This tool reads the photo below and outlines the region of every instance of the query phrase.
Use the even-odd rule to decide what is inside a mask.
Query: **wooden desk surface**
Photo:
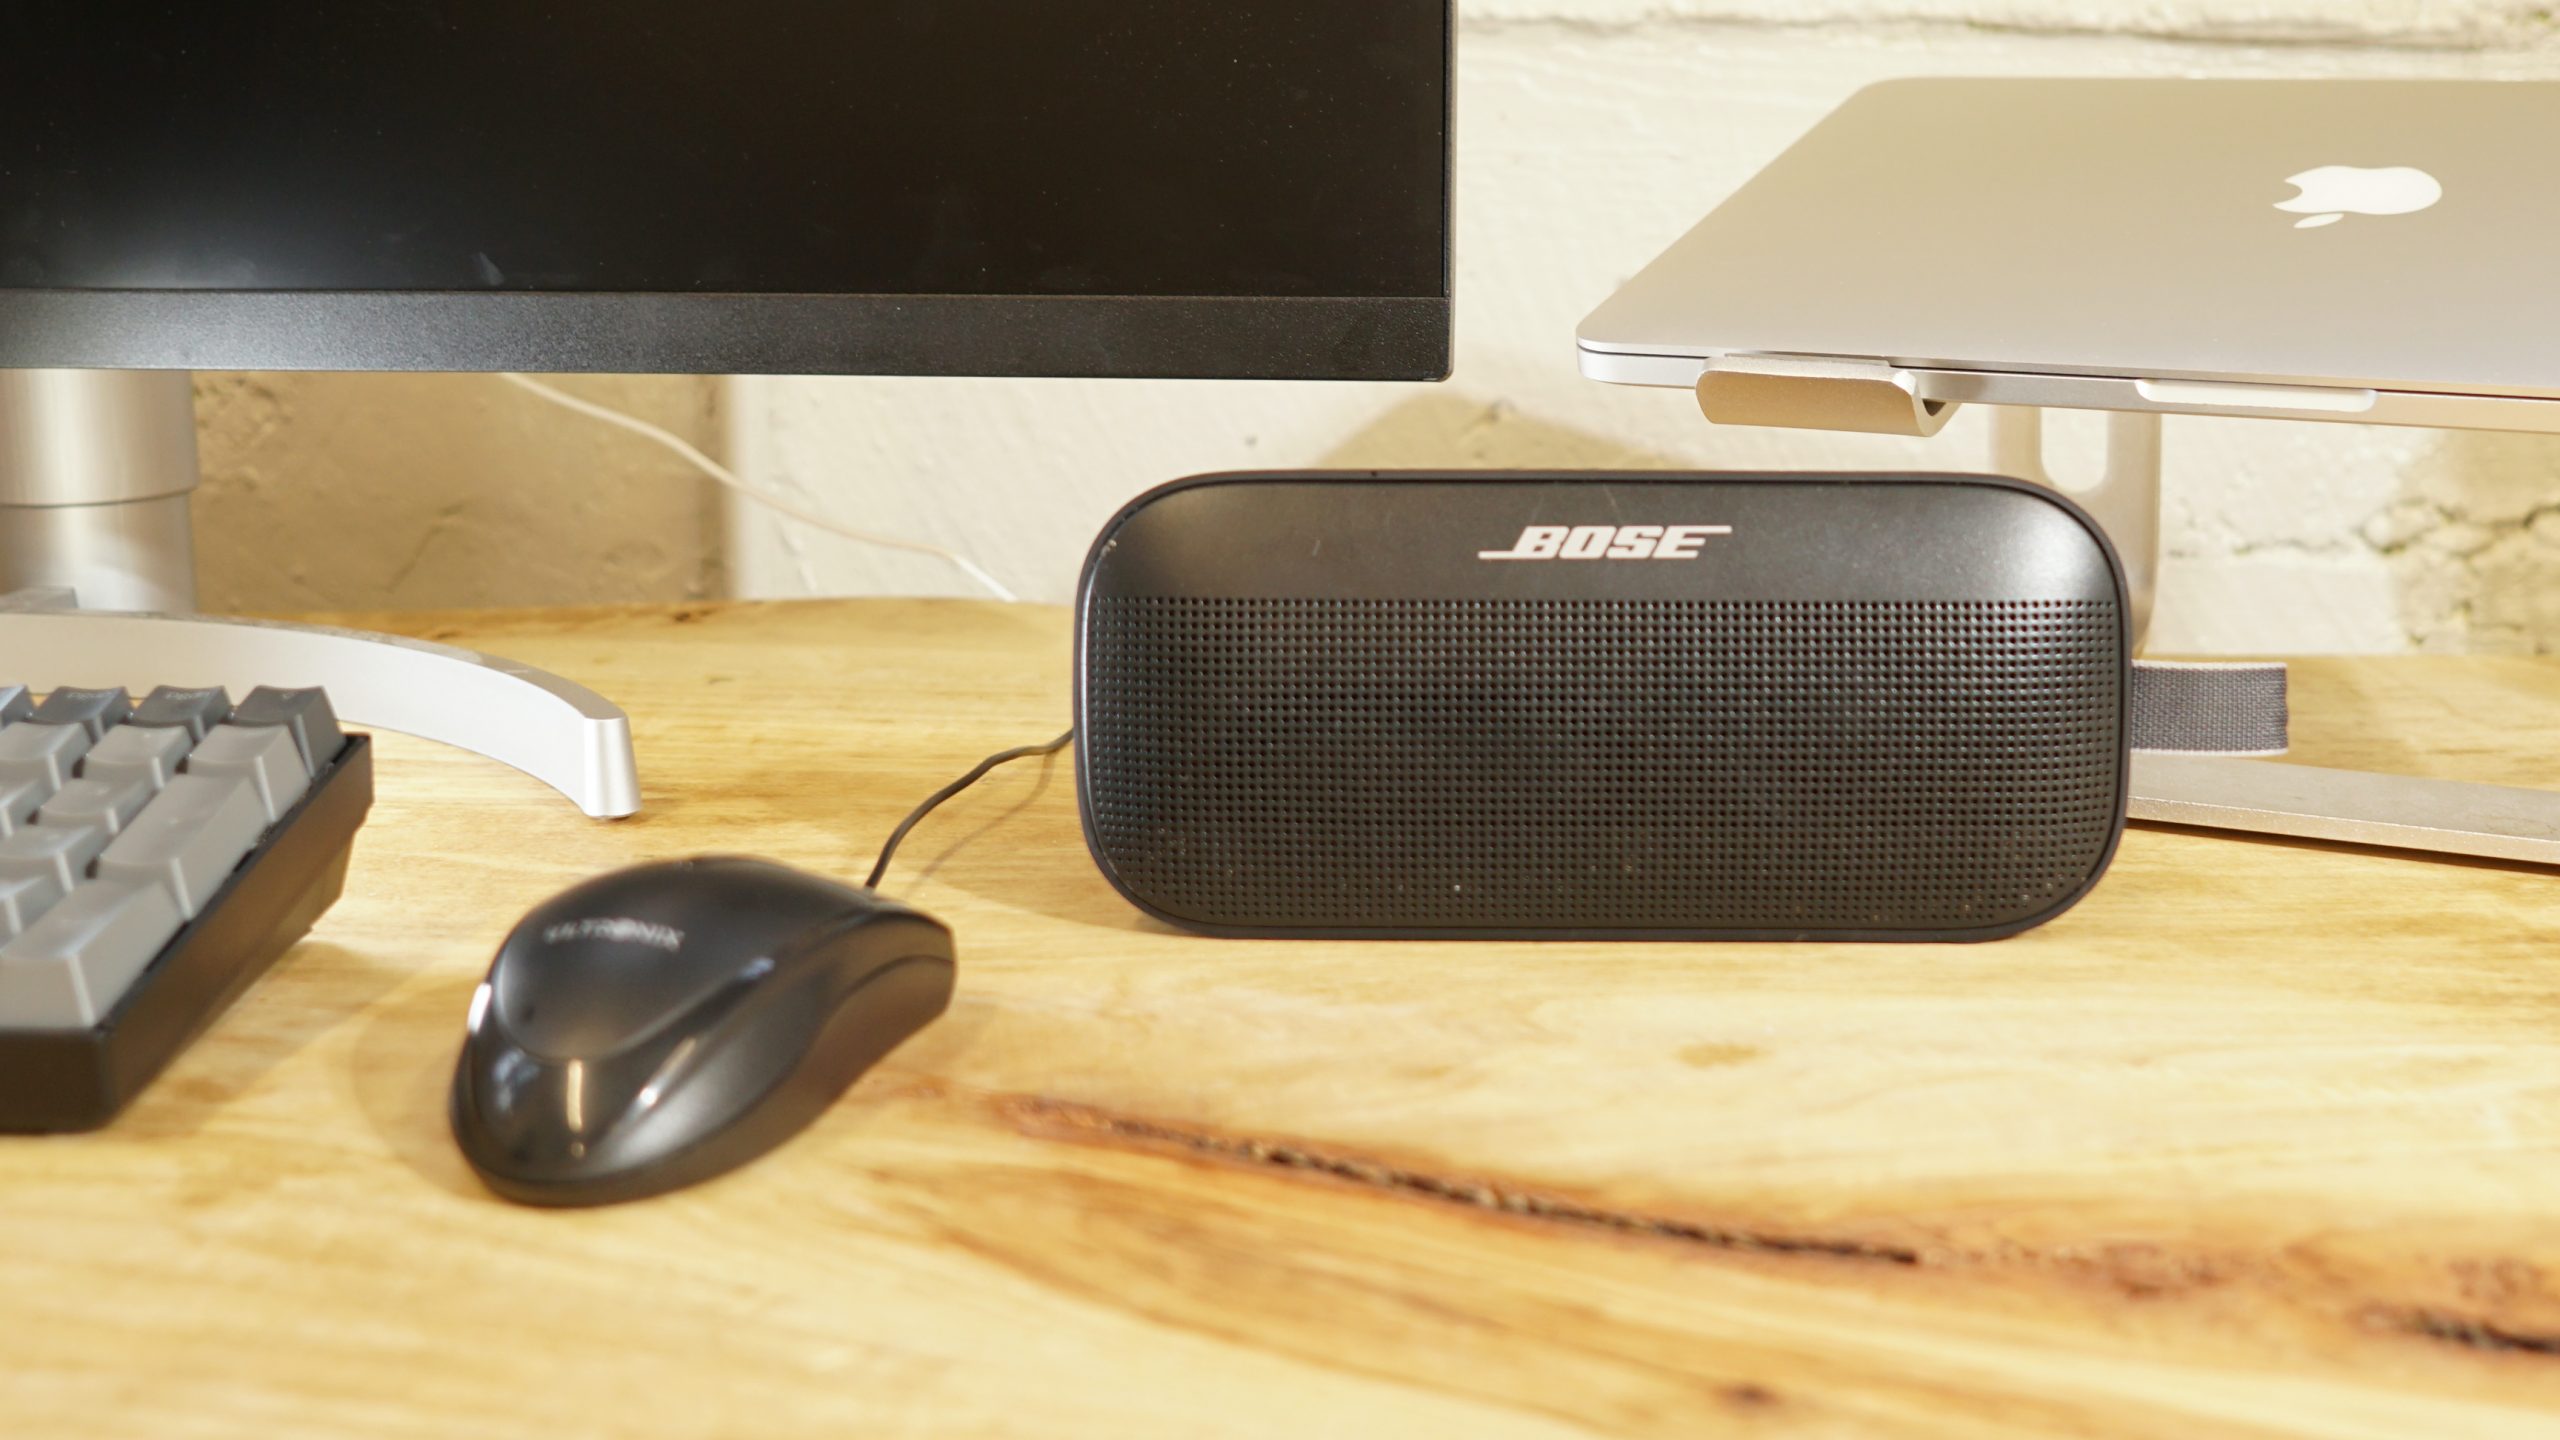
[[[337,910],[116,1126],[97,1136],[0,1141],[0,1432],[12,1436],[1338,1436],[2459,1436],[2560,1429],[2560,875],[2140,829],[2091,900],[2025,938],[1972,948],[1262,943],[1193,940],[1141,921],[1082,855],[1066,765],[1003,771],[917,833],[889,885],[955,926],[964,964],[956,1007],[775,1157],[692,1192],[615,1210],[545,1214],[496,1202],[458,1160],[442,1112],[467,998],[505,931],[535,901],[606,866],[708,850],[748,851],[856,877],[897,815],[986,752],[1056,732],[1069,696],[1064,614],[966,603],[884,602],[409,618],[392,624],[557,668],[624,700],[638,725],[648,812],[601,825],[499,765],[394,735],[380,739],[380,799]],[[2560,787],[2560,663],[2410,659],[2307,664],[2298,675],[2301,759]]]

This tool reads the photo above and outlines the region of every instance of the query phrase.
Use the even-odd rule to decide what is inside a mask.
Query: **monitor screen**
[[[1448,283],[1448,0],[1294,0],[1286,6],[1171,0],[776,0],[726,8],[685,0],[421,0],[353,5],[264,0],[215,5],[32,0],[8,8],[12,43],[0,65],[0,322],[50,321],[47,343],[0,340],[0,364],[168,364],[225,364],[229,350],[290,368],[694,368],[1106,374],[1445,374]],[[1172,353],[1110,355],[1107,342],[1151,340]],[[388,325],[408,333],[370,340],[344,331]],[[169,334],[186,315],[217,333]]]

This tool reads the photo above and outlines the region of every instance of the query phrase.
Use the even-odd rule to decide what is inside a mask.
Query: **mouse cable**
[[[969,788],[995,769],[1010,762],[1031,757],[1053,755],[1067,748],[1073,741],[1075,732],[1071,729],[1050,742],[1007,750],[987,757],[960,779],[939,790],[916,807],[895,829],[884,844],[864,887],[876,891],[884,877],[899,846],[913,828],[941,805]]]
[[[1020,596],[974,561],[960,553],[928,543],[846,526],[776,493],[753,484],[672,432],[619,410],[588,401],[520,373],[502,372],[495,377],[554,405],[642,437],[677,455],[710,479],[782,515],[821,532],[862,543],[937,557],[958,569],[997,599],[1018,603]]]

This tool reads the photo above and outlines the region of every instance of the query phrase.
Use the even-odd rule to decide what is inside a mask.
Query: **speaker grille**
[[[1097,854],[1134,896],[1179,920],[1242,929],[1961,931],[2012,925],[2047,913],[2096,875],[2122,821],[2122,639],[2113,606],[2071,601],[1928,603],[1265,600],[1096,596],[1087,620],[1083,734],[1087,821]]]

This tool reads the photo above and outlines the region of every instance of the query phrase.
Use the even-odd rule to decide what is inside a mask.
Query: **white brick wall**
[[[1588,309],[1840,99],[1870,80],[1917,74],[2560,76],[2560,28],[2540,5],[2504,0],[2259,0],[2225,5],[2146,0],[1461,0],[1458,363],[1448,386],[862,380],[741,380],[731,394],[732,442],[746,470],[848,520],[961,546],[1032,595],[1063,598],[1088,538],[1113,508],[1147,486],[1192,471],[1250,466],[1389,465],[1976,468],[1985,457],[1978,415],[1925,442],[1705,428],[1682,392],[1604,388],[1577,377],[1571,337]],[[2560,649],[2560,440],[2247,421],[2170,421],[2169,566],[2156,639],[2164,649]],[[732,570],[745,594],[967,591],[944,567],[811,534],[748,509],[733,518]],[[2060,424],[2058,446],[2095,428]]]

